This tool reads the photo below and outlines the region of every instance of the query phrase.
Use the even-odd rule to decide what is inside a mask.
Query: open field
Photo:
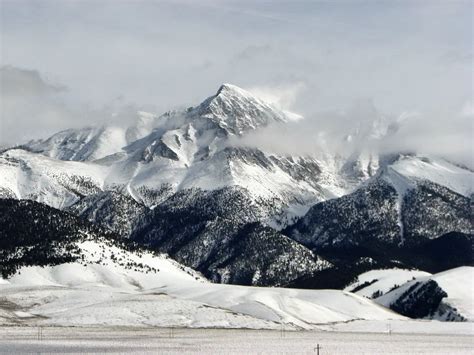
[[[474,350],[474,338],[469,335],[412,334],[386,333],[371,333],[304,331],[246,330],[213,329],[127,328],[113,327],[82,328],[66,327],[0,327],[0,353],[7,353],[166,353],[232,353],[236,354],[263,353],[282,353],[315,354],[317,345],[321,347],[320,354],[472,354]]]

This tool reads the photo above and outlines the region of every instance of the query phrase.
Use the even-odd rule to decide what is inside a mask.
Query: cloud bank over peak
[[[270,152],[283,155],[310,155],[322,157],[328,153],[347,157],[363,152],[369,152],[377,154],[410,153],[441,156],[474,169],[472,141],[474,114],[465,107],[458,111],[439,113],[403,112],[397,115],[381,113],[371,101],[360,101],[345,110],[321,112],[299,120],[282,124],[278,123],[254,131],[243,137],[237,137],[232,140],[232,145],[258,148]]]

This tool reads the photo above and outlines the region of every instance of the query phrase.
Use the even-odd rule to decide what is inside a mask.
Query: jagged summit
[[[223,94],[230,93],[236,95],[236,94],[246,96],[251,96],[251,94],[247,91],[235,85],[228,83],[223,83],[219,88],[216,94],[216,96],[217,96],[223,93]]]
[[[199,105],[194,108],[191,113],[200,117],[209,119],[223,129],[229,133],[240,135],[250,130],[276,122],[284,122],[288,121],[287,115],[283,112],[253,95],[249,92],[234,85],[225,83],[220,86],[216,94],[206,99]]]

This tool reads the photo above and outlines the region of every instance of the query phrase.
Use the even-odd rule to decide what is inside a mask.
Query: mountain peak
[[[243,96],[253,96],[249,92],[235,85],[227,83],[223,83],[219,88],[216,94],[216,96],[223,94],[227,94]]]
[[[286,122],[288,118],[285,113],[258,98],[247,91],[235,85],[224,83],[219,88],[216,94],[208,98],[193,110],[200,116],[211,120],[225,130],[230,133],[239,135],[249,130],[255,129],[273,122]]]

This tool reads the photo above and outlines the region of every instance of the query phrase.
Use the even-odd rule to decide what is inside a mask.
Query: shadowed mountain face
[[[250,201],[245,190],[227,188],[213,191],[190,190],[177,193],[154,209],[142,226],[134,231],[130,238],[138,244],[169,253],[175,259],[201,272],[209,278],[217,282],[260,285],[280,285],[314,271],[324,268],[328,264],[315,256],[308,249],[291,239],[284,236],[270,227],[263,226],[259,219],[262,214],[259,206]]]
[[[197,270],[213,281],[250,285],[341,288],[359,273],[375,268],[401,266],[437,271],[450,267],[473,264],[466,249],[472,250],[472,210],[470,206],[474,172],[441,158],[399,154],[380,156],[375,152],[363,152],[344,157],[328,151],[314,156],[282,156],[253,147],[233,145],[234,139],[273,124],[284,124],[290,120],[288,115],[238,87],[224,83],[217,92],[198,105],[185,110],[168,112],[160,116],[139,112],[136,124],[127,128],[106,127],[64,131],[44,140],[39,140],[0,153],[0,196],[4,198],[29,199],[45,205],[35,205],[37,210],[51,206],[62,210],[57,223],[48,225],[56,239],[77,232],[63,228],[61,220],[68,226],[73,216],[115,232],[124,243],[139,244],[150,249],[167,253],[180,262]],[[357,140],[382,140],[394,130],[385,119],[377,118],[369,131],[358,132]]]
[[[442,186],[426,181],[421,181],[414,187],[401,196],[393,185],[382,177],[373,180],[353,193],[340,198],[321,202],[312,207],[304,217],[284,232],[303,244],[313,248],[345,249],[353,247],[361,247],[373,250],[378,253],[383,253],[379,248],[383,246],[385,253],[389,254],[392,249],[402,249],[423,244],[426,240],[434,239],[450,231],[457,231],[465,233],[473,233],[470,215],[469,198],[458,194]]]

